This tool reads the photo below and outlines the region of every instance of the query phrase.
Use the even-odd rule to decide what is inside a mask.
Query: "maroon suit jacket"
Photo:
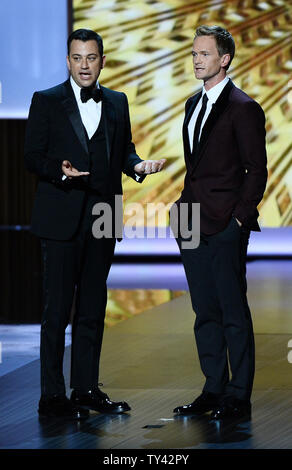
[[[265,115],[260,105],[233,84],[231,79],[225,87],[213,107],[206,121],[202,131],[199,147],[195,160],[190,151],[188,131],[188,125],[193,112],[201,96],[201,92],[188,99],[185,108],[185,117],[183,125],[183,137],[186,172],[183,190],[180,199],[175,203],[179,206],[181,202],[189,203],[196,202],[200,203],[200,216],[201,232],[208,235],[214,234],[224,229],[228,224],[232,216],[238,218],[247,229],[259,231],[257,206],[263,197],[267,179],[267,161],[265,143]]]

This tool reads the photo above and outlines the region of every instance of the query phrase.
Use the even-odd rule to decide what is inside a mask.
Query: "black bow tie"
[[[97,104],[100,100],[101,102],[101,91],[100,89],[95,87],[94,88],[88,87],[84,87],[86,88],[81,88],[80,95],[81,100],[83,103],[87,102],[87,101],[92,98]]]

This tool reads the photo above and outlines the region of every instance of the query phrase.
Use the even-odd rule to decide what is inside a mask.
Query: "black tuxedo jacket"
[[[53,88],[34,93],[31,105],[27,124],[24,155],[26,168],[37,175],[39,179],[32,216],[31,231],[39,237],[60,240],[66,240],[71,238],[77,229],[81,214],[85,195],[85,187],[72,180],[62,182],[63,173],[61,167],[63,160],[68,160],[80,171],[89,171],[89,154],[85,132],[74,93],[69,80]],[[121,176],[123,172],[129,176],[136,178],[133,169],[136,164],[142,161],[136,153],[132,139],[127,98],[124,93],[117,92],[101,86],[102,94],[102,113],[104,113],[108,164],[110,169],[112,195],[122,194]],[[86,185],[86,177],[81,177]],[[141,176],[139,183],[143,180]]]
[[[180,199],[175,203],[179,206],[181,202],[191,203],[196,202],[200,203],[200,216],[201,232],[210,235],[223,230],[227,225],[232,215],[240,220],[244,226],[252,230],[259,230],[257,219],[258,215],[257,206],[262,199],[266,184],[267,178],[265,138],[265,118],[264,113],[260,105],[238,88],[229,80],[212,109],[203,128],[197,153],[195,158],[191,155],[188,132],[188,125],[193,112],[201,96],[201,92],[188,99],[185,108],[185,117],[183,125],[183,137],[186,172],[183,190]]]

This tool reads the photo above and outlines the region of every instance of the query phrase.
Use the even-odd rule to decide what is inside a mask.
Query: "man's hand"
[[[137,173],[142,175],[149,174],[157,173],[157,172],[161,171],[166,161],[166,159],[162,159],[158,160],[146,160],[135,165],[134,170]]]
[[[62,170],[64,174],[65,175],[70,179],[81,176],[88,175],[89,175],[89,172],[82,172],[73,167],[70,161],[66,160],[65,159],[62,163]]]

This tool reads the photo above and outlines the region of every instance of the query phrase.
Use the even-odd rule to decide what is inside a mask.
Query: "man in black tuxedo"
[[[113,221],[115,196],[122,194],[121,178],[122,172],[140,182],[149,174],[161,170],[165,161],[142,161],[137,155],[132,141],[127,96],[99,85],[98,78],[105,63],[102,38],[94,31],[82,29],[74,32],[68,37],[68,52],[67,63],[71,78],[53,88],[35,93],[32,100],[27,126],[25,148],[25,162],[27,169],[40,177],[32,215],[31,231],[41,239],[43,266],[44,309],[41,327],[41,395],[38,412],[42,416],[61,416],[75,419],[87,418],[89,408],[100,412],[119,413],[131,410],[127,402],[114,402],[98,388],[99,365],[107,297],[106,283],[114,252],[115,236],[96,238],[92,232],[92,208],[97,202],[108,203],[113,210]],[[75,289],[76,293],[76,305],[72,328],[71,382],[72,393],[69,401],[66,395],[63,373],[63,362],[65,331],[69,321]]]
[[[206,379],[202,394],[190,404],[177,407],[174,412],[179,414],[212,412],[212,417],[216,419],[241,416],[251,412],[250,400],[254,375],[254,340],[251,316],[246,295],[246,256],[250,230],[259,230],[257,206],[262,199],[267,179],[265,137],[265,117],[260,105],[233,84],[226,74],[235,53],[234,40],[229,32],[219,26],[201,26],[196,31],[192,52],[195,77],[204,81],[203,89],[186,101],[183,136],[186,171],[184,187],[180,198],[176,203],[179,210],[181,203],[200,203],[200,242],[198,247],[190,249],[182,247],[182,238],[177,238],[188,282],[193,308],[196,314],[194,329],[201,368]]]

